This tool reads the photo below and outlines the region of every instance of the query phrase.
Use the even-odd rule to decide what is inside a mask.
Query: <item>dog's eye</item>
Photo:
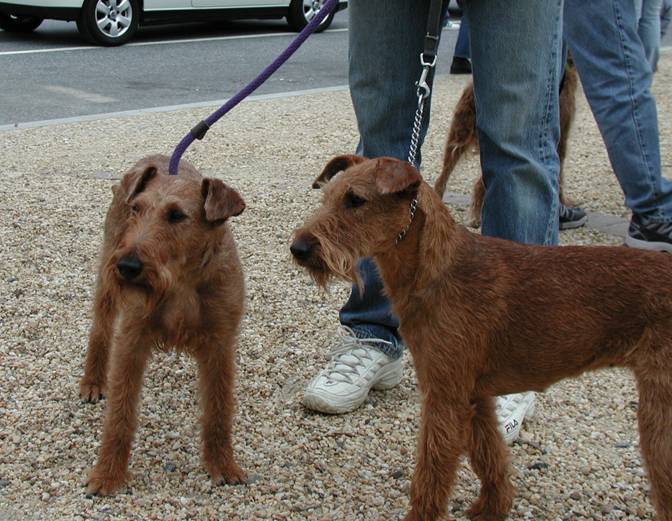
[[[359,207],[363,205],[367,202],[364,198],[358,196],[352,192],[347,192],[343,200],[343,204],[345,208],[355,208]]]
[[[131,214],[136,215],[140,212],[140,206],[136,203],[131,206]]]
[[[186,214],[185,214],[181,211],[177,209],[170,209],[168,212],[167,217],[168,221],[173,224],[178,223],[182,221],[187,218]]]

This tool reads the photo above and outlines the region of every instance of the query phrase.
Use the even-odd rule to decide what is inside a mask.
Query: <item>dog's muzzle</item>
[[[117,270],[124,279],[130,282],[137,278],[143,272],[143,263],[136,257],[131,255],[128,255],[121,257],[117,263]]]
[[[293,256],[299,261],[305,261],[309,259],[312,253],[314,244],[310,241],[306,240],[302,238],[298,238],[290,245],[290,250]]]

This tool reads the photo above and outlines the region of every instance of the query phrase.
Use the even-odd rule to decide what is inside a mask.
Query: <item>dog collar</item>
[[[398,235],[396,239],[395,244],[397,244],[402,241],[405,237],[414,219],[416,213],[417,207],[417,197],[411,201],[410,208],[410,216],[408,224],[405,227]]]

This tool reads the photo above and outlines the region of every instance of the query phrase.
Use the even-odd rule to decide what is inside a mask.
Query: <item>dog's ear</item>
[[[407,162],[390,158],[380,158],[376,160],[375,175],[376,185],[381,194],[390,194],[417,190],[422,179],[419,173],[412,165]]]
[[[324,168],[320,175],[315,180],[313,183],[312,188],[316,189],[320,188],[330,181],[333,176],[340,172],[345,170],[351,166],[366,161],[366,158],[355,155],[340,155],[330,160]]]
[[[157,168],[152,165],[148,165],[142,168],[135,168],[125,174],[121,182],[121,188],[125,196],[125,202],[128,203],[135,197],[144,190],[149,181],[157,174]]]
[[[244,210],[246,206],[241,196],[233,189],[229,187],[220,180],[211,178],[202,179],[201,192],[204,199],[204,209],[206,221],[216,223],[223,222],[230,217],[240,215]]]

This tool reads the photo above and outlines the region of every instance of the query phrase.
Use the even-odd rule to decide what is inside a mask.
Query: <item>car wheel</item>
[[[33,31],[43,22],[42,18],[22,16],[0,13],[0,28],[8,32],[13,32],[28,33]]]
[[[290,4],[287,16],[287,20],[291,28],[296,31],[301,31],[315,16],[319,10],[323,8],[326,0],[292,0]],[[321,32],[328,28],[334,17],[333,12],[325,18],[318,27],[315,32]]]
[[[140,10],[137,0],[85,0],[77,24],[79,30],[85,38],[97,45],[110,46],[122,45],[131,39],[139,27]]]

